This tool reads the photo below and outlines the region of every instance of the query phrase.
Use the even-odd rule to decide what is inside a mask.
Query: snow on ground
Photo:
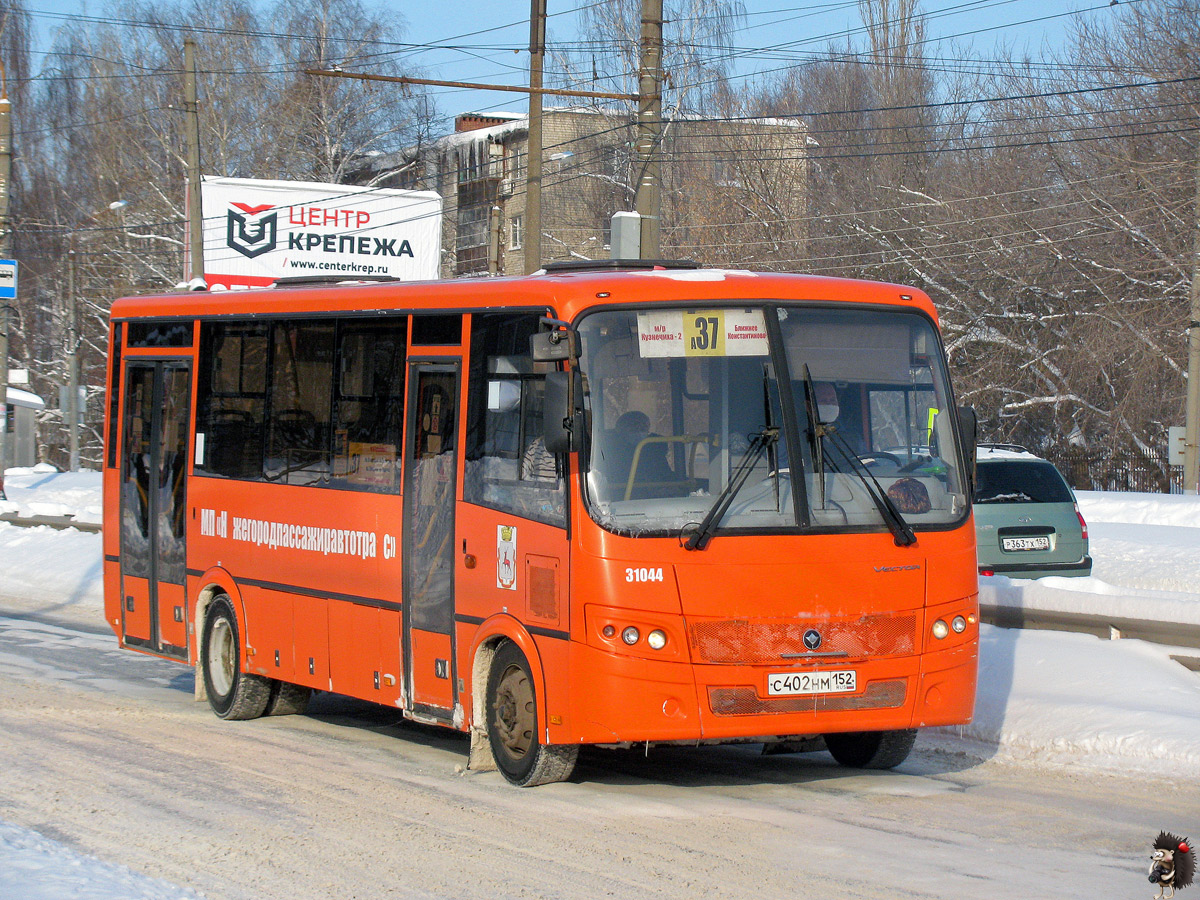
[[[27,468],[11,468],[6,471],[4,488],[8,500],[0,500],[0,513],[15,513],[22,516],[71,516],[81,522],[100,523],[102,519],[99,472],[60,473],[55,467],[45,464]]]
[[[199,896],[192,891],[135,873],[123,866],[107,863],[77,853],[32,831],[0,821],[0,870],[3,874],[4,896],[10,900],[147,900],[199,900]]]
[[[981,627],[979,690],[974,723],[922,738],[927,745],[984,758],[1112,769],[1180,778],[1200,776],[1200,677],[1170,659],[1171,649],[1138,641],[1108,641],[1080,634]],[[1092,577],[1017,580],[1000,576],[980,578],[980,602],[1059,611],[1093,611],[1115,616],[1200,624],[1200,499],[1194,496],[1079,492],[1079,503],[1089,529],[1094,564]],[[175,900],[196,895],[80,855],[42,836],[0,822],[0,870],[5,873],[5,896],[17,900],[55,900],[68,896],[92,900]],[[58,598],[59,604],[100,621],[102,610],[100,534],[0,525],[0,598]],[[40,467],[7,470],[5,482],[9,503],[0,502],[0,512],[72,516],[89,521],[100,520],[99,473],[67,474]]]

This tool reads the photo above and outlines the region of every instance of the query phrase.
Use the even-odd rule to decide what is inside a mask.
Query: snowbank
[[[71,516],[81,522],[100,523],[102,518],[101,485],[101,473],[93,471],[62,473],[50,465],[41,464],[28,468],[11,468],[6,470],[4,485],[7,501],[0,501],[0,513],[15,513],[22,516]]]

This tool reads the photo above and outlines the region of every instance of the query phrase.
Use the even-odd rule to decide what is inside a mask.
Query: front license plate
[[[1036,537],[1010,537],[1002,538],[1001,545],[1004,551],[1027,551],[1046,550],[1050,549],[1050,536],[1038,536]]]
[[[833,671],[818,671],[773,673],[767,676],[767,694],[774,696],[853,692],[857,689],[855,670],[835,670]]]

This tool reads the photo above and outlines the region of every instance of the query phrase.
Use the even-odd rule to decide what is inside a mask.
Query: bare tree
[[[31,98],[37,153],[25,157],[29,175],[23,186],[22,220],[30,257],[41,260],[25,302],[31,338],[26,357],[51,396],[63,379],[61,362],[67,329],[63,314],[72,248],[79,306],[83,379],[96,399],[103,391],[108,307],[120,293],[169,288],[181,278],[184,222],[183,41],[190,36],[197,40],[203,169],[207,174],[344,182],[348,165],[372,149],[402,144],[429,127],[417,117],[434,112],[420,97],[366,89],[355,83],[332,83],[301,74],[304,67],[361,64],[398,72],[399,19],[368,11],[355,0],[305,0],[281,3],[264,18],[248,0],[185,1],[169,4],[129,0],[114,7],[108,23],[77,22],[63,28],[42,69],[39,93]],[[84,461],[98,462],[101,404],[88,406],[91,439],[84,446]],[[64,441],[61,432],[44,428],[44,454],[53,459]]]

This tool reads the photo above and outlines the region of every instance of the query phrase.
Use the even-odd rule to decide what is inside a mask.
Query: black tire
[[[827,749],[838,763],[847,767],[867,769],[890,769],[905,761],[913,748],[917,734],[917,729],[851,733],[833,733],[824,735]]]
[[[313,692],[311,688],[276,680],[272,680],[269,699],[264,715],[269,716],[292,715],[305,713],[306,709]]]
[[[516,786],[527,787],[566,780],[573,771],[579,751],[578,745],[547,745],[540,742],[535,689],[529,665],[519,647],[511,642],[504,642],[497,650],[491,664],[486,691],[486,717],[488,738],[497,767],[507,780]]]
[[[200,650],[200,660],[208,699],[211,707],[218,717],[229,720],[245,720],[260,717],[267,708],[271,692],[271,679],[241,671],[241,643],[236,616],[228,597],[222,596],[213,601],[206,615]]]

